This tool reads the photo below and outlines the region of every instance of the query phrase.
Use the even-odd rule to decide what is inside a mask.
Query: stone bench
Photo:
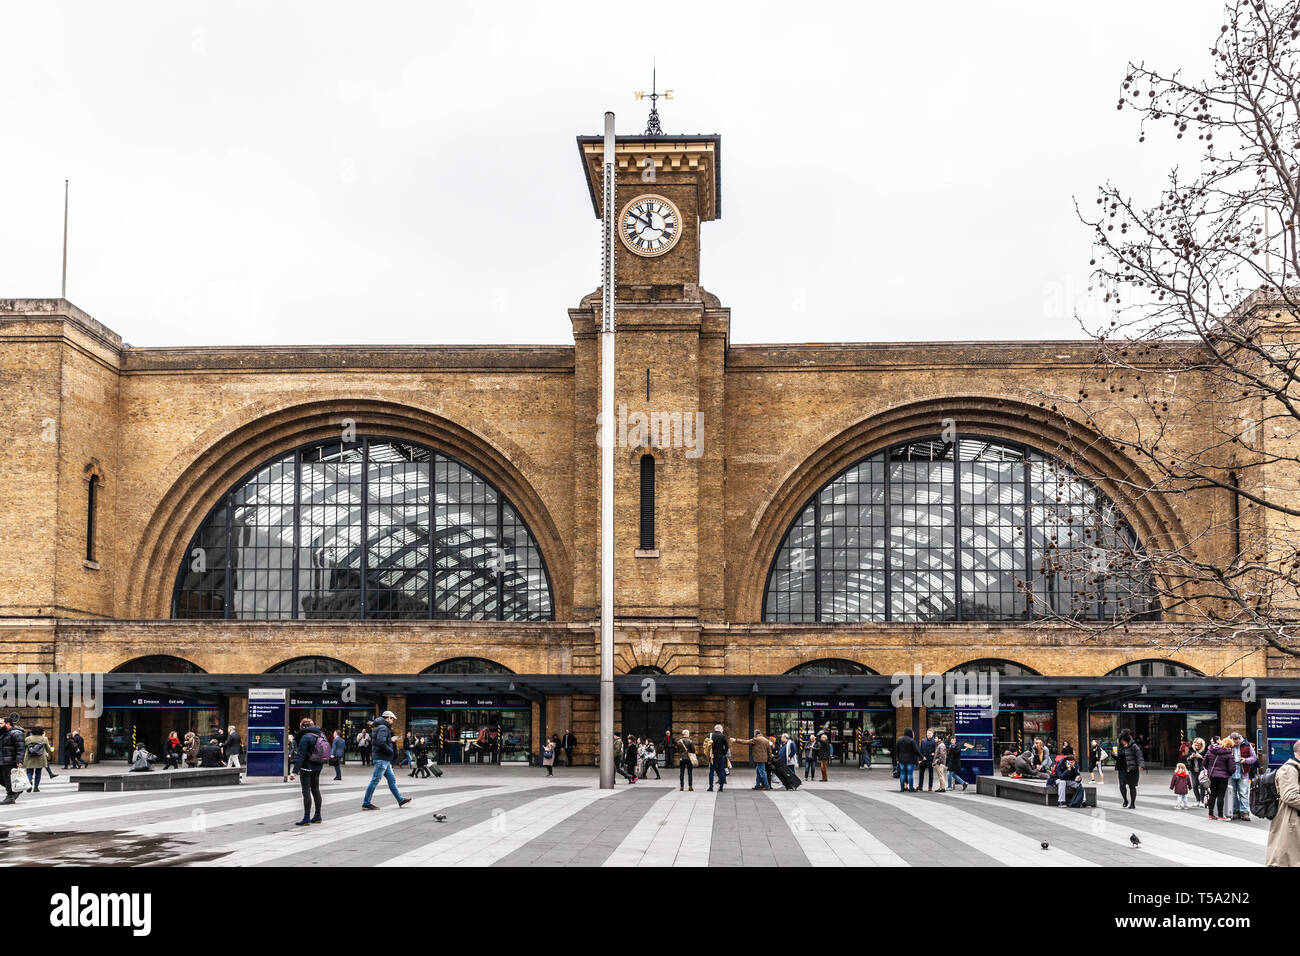
[[[1049,786],[1046,779],[1034,779],[1014,778],[991,775],[979,775],[976,780],[978,794],[1033,803],[1046,806],[1054,806],[1058,803],[1057,787],[1053,785]],[[1084,787],[1084,807],[1096,807],[1096,786],[1083,781],[1079,781]]]
[[[240,785],[242,769],[233,767],[229,768],[203,768],[180,770],[141,772],[129,772],[87,775],[74,775],[69,778],[81,791],[114,792]]]

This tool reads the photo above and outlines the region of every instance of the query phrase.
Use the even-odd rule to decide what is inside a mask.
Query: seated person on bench
[[[1086,793],[1078,766],[1073,755],[1065,755],[1059,762],[1054,772],[1049,779],[1049,784],[1056,782],[1058,797],[1058,806],[1063,807],[1067,805],[1067,793],[1069,796],[1068,805],[1074,807],[1080,807],[1084,805],[1086,800]]]
[[[1031,748],[1016,756],[1014,765],[1016,775],[1025,779],[1048,779],[1049,774],[1041,772],[1035,769],[1033,763],[1034,754]]]

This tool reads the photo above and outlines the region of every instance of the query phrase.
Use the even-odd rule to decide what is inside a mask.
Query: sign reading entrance
[[[248,697],[248,725],[247,776],[287,776],[287,770],[287,695],[284,689],[249,688]]]

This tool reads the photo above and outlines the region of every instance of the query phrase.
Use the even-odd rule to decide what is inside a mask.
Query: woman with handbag
[[[680,737],[676,742],[676,746],[679,762],[679,791],[685,790],[689,785],[689,790],[693,792],[693,769],[697,764],[698,759],[691,739],[689,730],[683,730]]]
[[[556,751],[555,742],[551,739],[547,739],[542,754],[542,765],[546,770],[547,777],[553,777],[553,769],[555,761]]]
[[[51,748],[42,726],[36,725],[24,739],[23,766],[29,783],[28,792],[39,792],[42,773],[48,766]]]

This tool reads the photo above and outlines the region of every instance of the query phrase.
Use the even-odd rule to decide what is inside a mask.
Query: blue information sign
[[[968,782],[974,782],[978,775],[992,775],[994,763],[994,722],[991,699],[984,697],[965,697],[959,695],[954,703],[953,714],[954,733],[962,756],[962,767],[961,776]]]
[[[286,730],[287,714],[286,691],[282,689],[251,688],[248,695],[248,722],[247,775],[252,776],[284,776],[286,772]]]
[[[1267,699],[1265,703],[1269,767],[1274,768],[1281,766],[1285,761],[1293,756],[1293,746],[1300,737],[1300,699]]]

